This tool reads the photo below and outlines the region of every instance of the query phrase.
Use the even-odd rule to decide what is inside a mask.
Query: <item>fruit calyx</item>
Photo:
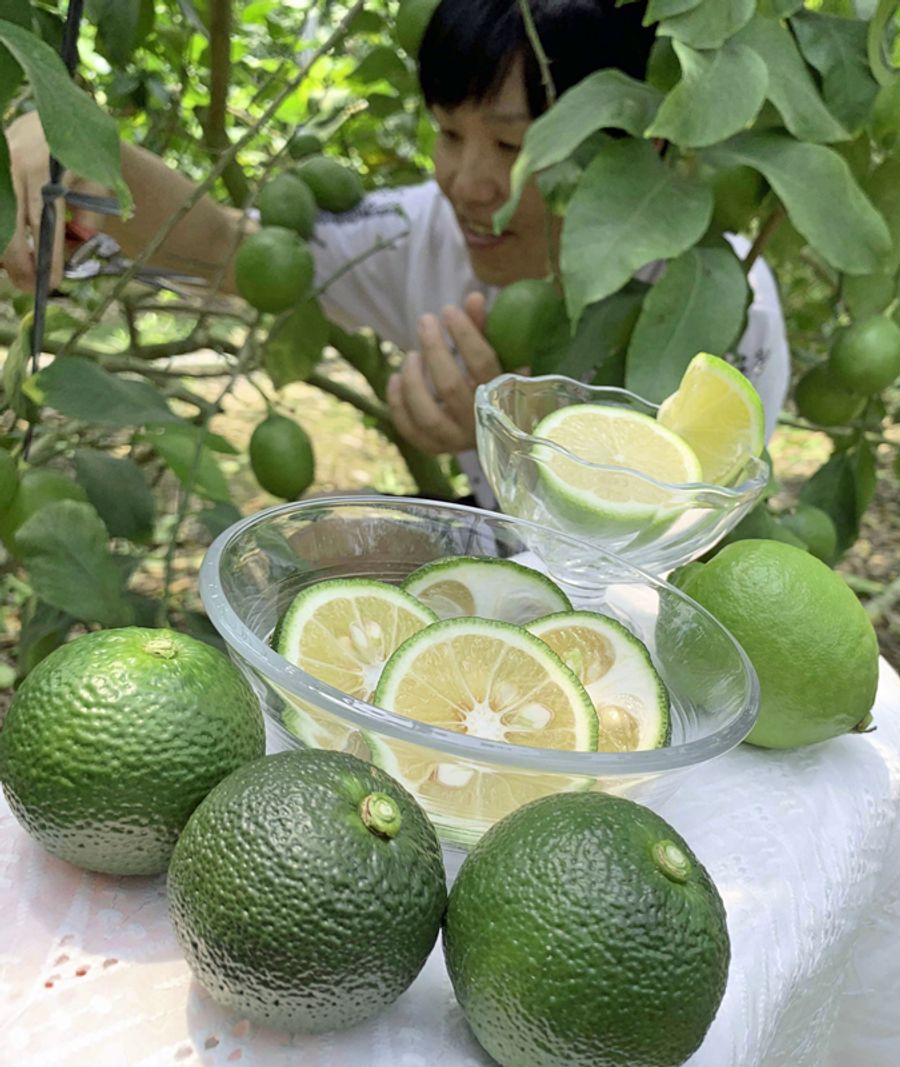
[[[691,865],[688,858],[680,847],[671,840],[663,840],[655,843],[652,852],[654,861],[659,870],[672,881],[680,883],[686,883],[691,872]]]
[[[172,659],[176,658],[178,651],[175,643],[171,637],[160,635],[152,638],[145,643],[144,650],[147,654],[155,656],[162,659]]]
[[[390,839],[394,838],[399,831],[402,820],[400,811],[395,801],[388,795],[376,792],[367,795],[359,804],[359,814],[365,826],[372,832],[380,836]]]

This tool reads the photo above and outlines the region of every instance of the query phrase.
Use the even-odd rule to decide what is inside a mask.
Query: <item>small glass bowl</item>
[[[752,458],[731,487],[702,483],[664,484],[634,469],[602,466],[576,457],[566,448],[534,436],[533,430],[544,417],[563,406],[586,403],[613,405],[654,417],[659,407],[622,388],[591,386],[560,375],[532,377],[506,374],[478,387],[475,400],[479,460],[503,512],[558,530],[599,545],[637,567],[661,575],[702,554],[728,533],[759,500],[768,480],[769,466],[761,459]],[[547,462],[556,454],[585,471],[614,471],[621,480],[633,482],[636,499],[649,488],[662,498],[660,503],[644,506],[628,517],[606,515],[553,490]]]
[[[445,843],[466,848],[497,820],[529,800],[558,791],[592,789],[626,795],[644,803],[659,802],[671,793],[685,773],[737,746],[751,730],[758,712],[758,683],[752,667],[736,640],[709,614],[672,585],[636,571],[592,545],[517,519],[464,506],[399,498],[355,497],[313,499],[274,507],[240,521],[221,534],[206,552],[198,583],[208,616],[260,697],[266,714],[270,750],[306,745],[347,751],[379,764],[407,786],[428,813]],[[322,579],[361,576],[399,583],[418,566],[453,554],[513,558],[548,573],[577,608],[589,609],[602,601],[604,611],[629,627],[648,647],[671,698],[672,744],[664,749],[627,753],[560,751],[484,740],[424,724],[350,697],[308,675],[275,652],[268,643],[278,621],[298,591]],[[626,576],[623,583],[610,578],[613,573]]]

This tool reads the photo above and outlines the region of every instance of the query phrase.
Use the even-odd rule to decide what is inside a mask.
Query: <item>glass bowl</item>
[[[736,746],[752,729],[758,710],[758,683],[752,667],[735,639],[706,611],[670,584],[639,572],[592,545],[521,520],[464,506],[400,498],[354,496],[314,499],[270,508],[235,524],[219,536],[206,552],[198,582],[208,616],[260,697],[265,711],[270,750],[306,745],[347,751],[379,764],[403,783],[427,810],[445,844],[467,847],[498,819],[530,800],[556,791],[593,789],[625,795],[647,804],[665,800],[686,773]],[[672,745],[661,750],[624,753],[560,751],[479,739],[415,721],[350,697],[308,675],[275,652],[268,644],[277,623],[295,594],[312,583],[335,577],[363,576],[399,583],[419,565],[451,555],[510,557],[549,574],[577,608],[588,609],[599,603],[646,644],[671,697]],[[610,577],[625,574],[624,583]]]
[[[579,458],[565,448],[534,436],[533,431],[545,416],[562,407],[584,403],[612,405],[655,417],[658,406],[622,388],[590,386],[560,375],[530,377],[507,373],[478,388],[475,401],[479,460],[503,512],[597,543],[633,565],[660,575],[703,554],[735,526],[757,502],[768,481],[769,469],[763,460],[752,458],[731,487],[702,483],[666,484],[630,468],[601,466]],[[549,460],[562,457],[582,476],[592,471],[616,472],[619,486],[630,489],[634,499],[653,499],[626,517],[610,515],[554,490],[555,477],[548,469]]]

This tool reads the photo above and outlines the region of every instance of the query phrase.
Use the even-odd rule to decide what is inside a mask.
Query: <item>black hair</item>
[[[481,102],[493,99],[516,59],[522,58],[529,111],[534,118],[547,109],[547,97],[537,58],[527,35],[518,0],[441,0],[428,24],[418,56],[420,82],[426,104],[452,108],[466,101]],[[656,28],[642,26],[646,3],[633,2],[617,8],[615,0],[530,0],[530,7],[540,43],[547,58],[557,96],[596,70],[612,67],[639,79],[644,78]]]

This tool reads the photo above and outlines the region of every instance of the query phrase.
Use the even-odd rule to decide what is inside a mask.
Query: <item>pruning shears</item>
[[[67,217],[65,227],[66,248],[72,248],[64,268],[64,278],[71,280],[82,280],[95,277],[121,275],[131,267],[133,261],[124,256],[118,242],[108,234],[87,227]],[[135,274],[134,279],[157,290],[167,290],[183,296],[186,292],[174,282],[180,282],[186,285],[208,285],[206,278],[164,268],[141,266]],[[67,190],[64,196],[67,206],[110,216],[117,216],[121,213],[115,198]]]

